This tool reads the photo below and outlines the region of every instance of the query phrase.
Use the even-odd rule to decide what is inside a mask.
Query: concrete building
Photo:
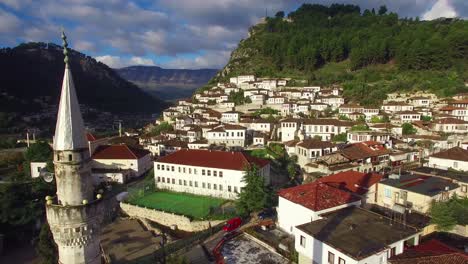
[[[387,263],[388,258],[403,253],[407,245],[417,245],[419,241],[420,232],[415,228],[408,226],[367,210],[362,209],[358,207],[348,207],[337,211],[322,215],[323,218],[319,220],[305,223],[296,227],[295,236],[295,248],[299,255],[299,264],[312,263],[347,264],[354,264]]]
[[[404,174],[400,175],[394,174],[387,179],[381,181],[378,187],[377,204],[384,207],[393,208],[397,205],[399,205],[409,209],[417,211],[421,213],[425,213],[429,210],[430,206],[433,201],[441,201],[448,200],[460,187],[459,185],[449,180],[436,177],[418,175]]]
[[[57,198],[48,198],[46,204],[46,215],[54,240],[58,247],[58,263],[75,264],[97,264],[101,263],[100,242],[100,234],[103,205],[100,199],[95,199],[94,194],[95,189],[91,172],[90,156],[88,143],[86,139],[84,125],[80,110],[69,63],[66,36],[62,33],[62,38],[64,42],[65,68],[53,145],[54,154],[55,178],[57,189]]]
[[[334,135],[345,133],[355,124],[354,122],[344,121],[339,120],[335,119],[306,119],[303,124],[303,133],[305,138],[309,138],[320,137],[324,141],[330,141]]]
[[[463,149],[459,147],[455,147],[450,149],[436,153],[430,156],[429,155],[429,159],[428,166],[430,167],[442,169],[446,169],[451,168],[457,170],[464,171],[468,171],[468,150]]]
[[[322,141],[314,139],[305,139],[296,145],[295,153],[298,158],[297,164],[303,167],[308,163],[313,161],[317,159],[318,157],[326,155],[333,152],[337,150],[336,145],[330,142],[326,141]]]
[[[241,152],[231,152],[204,150],[181,150],[170,155],[161,158],[154,162],[155,174],[155,179],[157,188],[165,189],[177,192],[183,192],[216,197],[227,199],[236,199],[245,185],[243,179],[245,172],[245,166],[254,165],[258,167],[260,176],[264,177],[266,185],[270,183],[270,166],[269,161],[253,157]]]
[[[356,205],[360,205],[361,199],[351,193],[321,182],[312,182],[314,183],[305,184],[281,190],[277,193],[279,197],[277,211],[278,221],[278,225],[281,229],[290,234],[294,234],[296,226],[320,219],[322,214],[346,207]]]
[[[150,151],[142,149],[134,148],[123,144],[121,145],[103,145],[97,148],[92,156],[93,164],[93,175],[99,176],[103,177],[102,173],[109,169],[109,173],[115,173],[119,171],[129,171],[120,178],[120,176],[115,179],[111,178],[101,178],[100,181],[112,180],[116,180],[119,182],[124,183],[133,178],[141,176],[149,170],[151,169],[153,164]]]
[[[41,170],[46,168],[47,164],[46,162],[30,162],[30,173],[32,178],[36,178],[41,176],[40,175]]]
[[[238,146],[245,147],[247,144],[247,132],[246,134],[247,129],[245,127],[237,125],[224,124],[207,131],[206,136],[206,140],[207,138],[209,144],[223,144],[227,146],[232,147]]]
[[[468,133],[468,121],[464,121],[463,119],[451,118],[444,118],[434,121],[433,124],[432,128],[434,132],[435,131],[446,133],[462,133],[460,134]]]

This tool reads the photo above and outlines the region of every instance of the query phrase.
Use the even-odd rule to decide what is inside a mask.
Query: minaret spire
[[[87,148],[87,142],[85,136],[85,130],[75,89],[70,66],[69,64],[67,36],[62,31],[64,61],[66,66],[62,85],[56,128],[54,140],[54,150],[74,150],[83,148]]]

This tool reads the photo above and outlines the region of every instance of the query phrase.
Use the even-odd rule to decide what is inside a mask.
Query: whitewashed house
[[[151,153],[147,150],[134,148],[123,144],[121,145],[100,145],[95,151],[92,156],[92,168],[100,170],[104,169],[119,170],[130,170],[128,177],[130,178],[122,179],[124,183],[131,178],[139,177],[152,168],[152,162]]]
[[[323,215],[322,219],[310,222],[297,226],[294,233],[295,237],[295,248],[298,253],[298,264],[318,263],[341,264],[385,264],[389,258],[404,252],[405,248],[408,244],[417,245],[419,242],[420,231],[417,229],[392,220],[388,218],[367,210],[357,207],[349,207]]]
[[[408,104],[404,102],[387,102],[389,103],[384,103],[381,108],[382,110],[386,112],[391,113],[406,111],[413,111],[414,107],[413,105]]]
[[[259,176],[263,177],[266,184],[270,184],[270,166],[269,161],[262,159],[252,157],[242,152],[231,152],[204,150],[191,150],[181,150],[170,155],[160,158],[154,162],[156,187],[160,189],[166,189],[171,191],[197,194],[222,198],[227,199],[236,199],[245,185],[243,179],[246,167],[253,165],[257,166],[259,170]]]
[[[421,120],[421,114],[417,112],[413,111],[399,111],[401,112],[396,112],[395,114],[399,120],[403,123],[410,123],[414,121],[418,121]]]
[[[240,117],[242,114],[241,112],[235,111],[228,111],[221,114],[221,122],[228,123],[235,123],[235,124],[239,123]]]
[[[433,154],[434,155],[429,156],[429,160],[428,165],[430,167],[442,169],[446,169],[450,168],[452,169],[464,171],[468,171],[468,150],[458,147],[453,147],[453,148]]]
[[[238,146],[245,147],[247,143],[247,132],[246,134],[247,129],[245,127],[237,125],[224,124],[216,127],[206,132],[206,138],[209,144],[223,144],[231,147]]]
[[[439,119],[434,121],[433,124],[433,131],[443,132],[446,133],[462,133],[460,134],[468,133],[468,121],[465,121],[461,119],[453,118],[442,118],[444,119]]]

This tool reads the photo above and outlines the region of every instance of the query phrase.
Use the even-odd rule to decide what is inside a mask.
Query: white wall
[[[155,179],[157,188],[166,189],[178,192],[183,192],[216,197],[227,199],[237,199],[238,195],[245,184],[242,180],[245,171],[242,171],[210,168],[206,167],[191,166],[154,162],[155,174]],[[260,170],[260,174],[265,178],[266,185],[270,183],[270,164]],[[165,177],[165,182],[162,182],[162,177]],[[201,172],[205,169],[205,175]],[[166,182],[169,177],[170,183]],[[210,171],[210,176],[208,176],[208,171]],[[222,172],[222,177],[220,177],[220,172]],[[213,175],[216,170],[216,176]],[[216,190],[213,188],[216,184]],[[202,187],[204,183],[206,187]]]
[[[444,169],[452,168],[457,170],[468,171],[468,162],[464,161],[460,161],[454,160],[444,159],[433,157],[429,157],[429,167]]]
[[[149,154],[145,156],[137,160],[138,159],[93,159],[92,166],[93,168],[112,169],[131,169],[133,173],[132,177],[136,177],[140,176],[150,169],[152,165],[151,157]]]
[[[31,162],[30,165],[30,170],[31,176],[32,178],[36,178],[40,176],[40,170],[46,167],[47,165],[47,163],[45,162]]]
[[[278,226],[286,232],[293,234],[296,226],[320,219],[320,215],[329,212],[333,211],[350,206],[355,205],[360,205],[361,202],[359,201],[330,208],[320,211],[316,212],[310,209],[298,204],[292,202],[282,197],[279,197],[278,205],[277,210],[278,222]]]

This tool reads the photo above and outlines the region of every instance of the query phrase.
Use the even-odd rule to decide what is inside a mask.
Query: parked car
[[[242,219],[239,217],[234,217],[236,218],[229,219],[225,225],[224,224],[223,230],[226,232],[231,232],[237,229],[241,226],[242,222]]]
[[[275,215],[275,211],[271,208],[266,208],[268,209],[265,209],[257,214],[258,218],[262,220],[264,219],[271,218]]]

